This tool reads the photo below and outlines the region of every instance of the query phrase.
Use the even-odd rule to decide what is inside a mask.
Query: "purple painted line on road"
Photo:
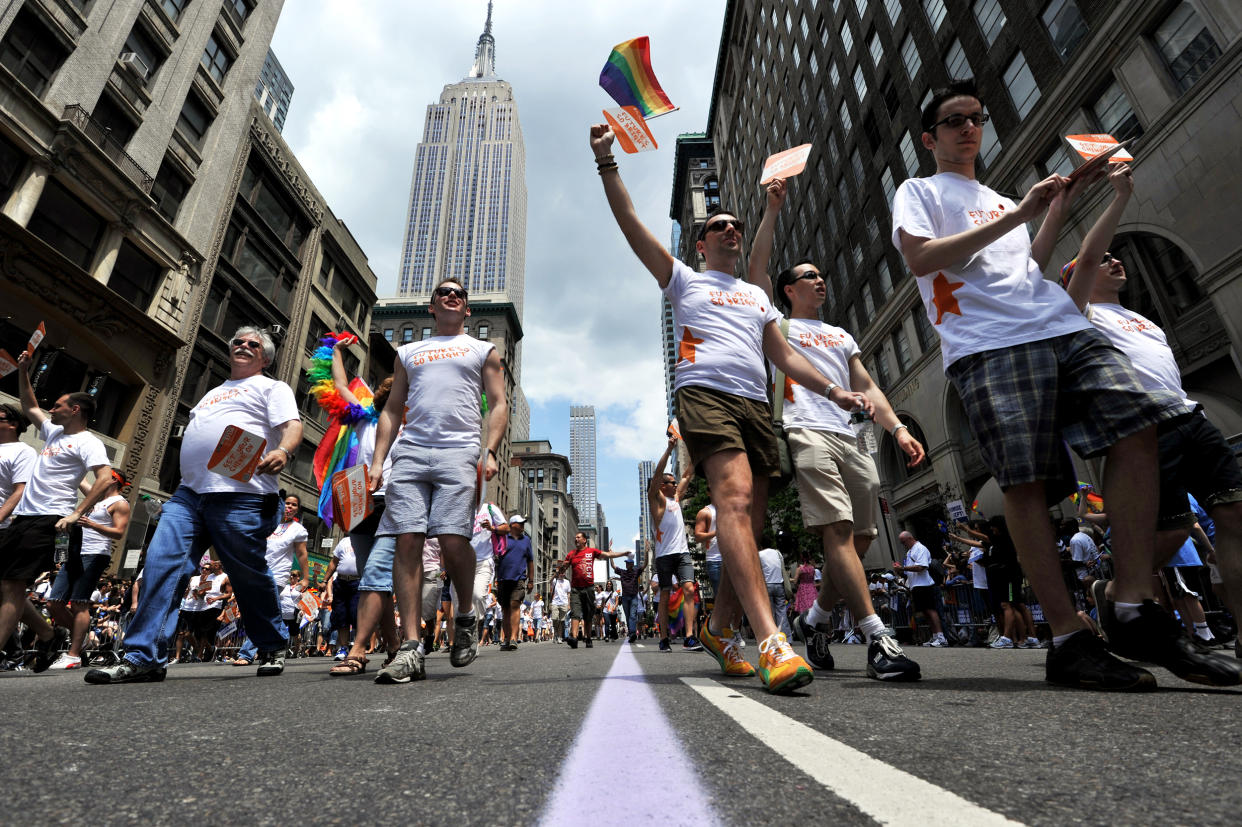
[[[543,827],[556,827],[581,823],[585,817],[594,825],[632,825],[652,820],[662,825],[714,823],[718,821],[672,726],[663,713],[628,643],[622,646],[591,705],[562,769],[539,823]],[[606,772],[601,775],[601,750],[611,745],[634,747],[640,739],[643,759],[623,762],[625,767],[618,780],[625,793],[620,795],[613,776]]]

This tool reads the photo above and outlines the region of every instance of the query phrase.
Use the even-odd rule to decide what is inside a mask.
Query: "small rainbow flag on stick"
[[[651,67],[649,41],[648,36],[642,36],[621,43],[614,47],[600,75],[599,85],[622,107],[635,106],[644,118],[652,118],[677,109],[662,89]]]

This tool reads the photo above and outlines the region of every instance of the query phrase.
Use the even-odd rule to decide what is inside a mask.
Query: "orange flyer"
[[[6,376],[15,371],[18,367],[15,359],[5,350],[0,347],[0,377]]]
[[[1109,161],[1115,163],[1119,163],[1134,160],[1132,155],[1121,148],[1130,141],[1123,144],[1109,134],[1086,134],[1065,136],[1066,141],[1085,159],[1089,160],[1103,153],[1108,153],[1112,150]]]
[[[301,612],[307,617],[312,619],[318,615],[319,608],[319,604],[318,600],[314,594],[308,592],[303,595],[300,600],[298,606]]]
[[[658,148],[655,138],[636,106],[626,106],[603,110],[603,114],[625,153],[630,154],[654,150]]]
[[[35,330],[32,334],[25,351],[32,358],[35,350],[43,340],[46,334],[44,322],[40,322]]]
[[[679,429],[677,419],[674,417],[671,421],[665,433],[670,437],[678,439],[682,439]]]
[[[260,436],[231,425],[226,427],[208,463],[208,470],[241,482],[249,482],[264,453],[266,446],[266,440]]]
[[[333,502],[334,522],[346,531],[350,531],[367,517],[374,508],[373,500],[368,488],[368,470],[365,463],[345,469],[334,474],[331,481]]]
[[[769,157],[764,163],[760,184],[765,185],[777,178],[789,178],[797,175],[804,171],[812,145],[808,143],[775,154]]]

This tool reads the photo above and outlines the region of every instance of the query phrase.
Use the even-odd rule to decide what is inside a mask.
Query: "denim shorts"
[[[656,569],[660,589],[669,589],[673,587],[672,579],[675,574],[680,584],[689,582],[693,583],[695,579],[692,556],[687,552],[662,555],[655,558]]]
[[[110,554],[88,555],[83,556],[71,549],[64,566],[56,575],[48,594],[47,600],[55,602],[89,602],[101,576],[111,562]]]
[[[362,572],[358,587],[359,592],[380,592],[389,593],[393,592],[392,577],[392,569],[395,550],[395,538],[391,536],[379,537],[374,535],[385,508],[384,498],[377,498],[373,512],[349,534],[358,568]]]
[[[378,536],[417,534],[436,536],[451,534],[470,538],[473,532],[475,488],[479,453],[477,447],[435,448],[413,445],[399,439],[392,452],[392,465],[385,492],[385,510],[376,532]]]

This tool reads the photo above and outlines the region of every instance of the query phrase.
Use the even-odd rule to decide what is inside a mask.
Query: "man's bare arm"
[[[671,279],[674,259],[661,242],[638,218],[632,201],[619,175],[619,169],[613,168],[602,172],[601,177],[609,206],[618,225],[631,248],[641,262],[655,278],[661,288],[666,287]],[[590,128],[590,145],[597,159],[611,154],[615,136],[607,124],[596,124]]]
[[[773,300],[773,283],[768,270],[773,245],[776,220],[787,193],[786,180],[778,178],[769,183],[766,188],[767,197],[765,211],[752,243],[748,269],[748,281],[764,290],[769,300]]]

